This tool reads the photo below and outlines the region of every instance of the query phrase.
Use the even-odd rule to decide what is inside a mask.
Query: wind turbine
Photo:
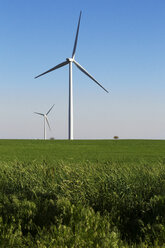
[[[44,140],[46,140],[46,122],[48,126],[50,130],[51,130],[47,115],[48,115],[54,106],[54,104],[48,111],[46,114],[41,113],[37,112],[33,112],[36,114],[40,115],[44,117]]]
[[[63,62],[50,69],[43,73],[35,77],[36,78],[37,78],[57,69],[66,65],[69,64],[69,109],[68,118],[69,116],[68,123],[68,136],[69,140],[72,140],[73,138],[73,94],[72,77],[72,63],[74,63],[78,68],[79,69],[90,78],[104,90],[108,93],[108,91],[92,76],[88,73],[86,69],[85,69],[75,60],[75,56],[77,44],[79,31],[81,17],[81,13],[83,12],[80,11],[79,19],[77,29],[74,45],[73,49],[72,56],[71,58],[66,58],[66,61]]]

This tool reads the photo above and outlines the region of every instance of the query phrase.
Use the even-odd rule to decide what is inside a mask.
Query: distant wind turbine
[[[35,112],[33,113],[40,115],[44,117],[44,140],[46,140],[46,121],[47,123],[47,124],[50,130],[51,130],[47,115],[48,115],[54,106],[54,104],[48,111],[46,114]]]
[[[68,64],[69,64],[69,109],[68,118],[69,116],[68,125],[68,136],[69,140],[72,140],[73,138],[73,94],[72,77],[72,63],[74,63],[78,68],[79,69],[90,78],[104,90],[108,93],[108,91],[92,76],[88,73],[86,69],[85,69],[75,60],[75,56],[77,44],[79,31],[81,16],[81,11],[80,14],[77,29],[76,36],[73,49],[72,56],[71,58],[66,58],[66,61],[63,62],[50,69],[43,73],[35,77],[36,78],[37,78],[43,75],[55,70]]]

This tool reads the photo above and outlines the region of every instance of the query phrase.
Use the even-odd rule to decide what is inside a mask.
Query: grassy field
[[[43,140],[0,140],[0,161],[6,162],[15,160],[19,161],[28,162],[34,161],[40,162],[44,161],[51,162],[63,161],[70,162],[82,162],[86,161],[103,163],[109,161],[115,161],[126,162],[147,160],[148,161],[156,161],[160,159],[165,159],[165,141],[161,140],[96,140],[80,140],[70,141],[60,140],[62,141],[50,140],[45,141]]]
[[[110,248],[127,247],[134,248],[165,247],[165,141],[147,140],[128,140],[66,141],[46,140],[48,141],[34,140],[0,140],[0,247],[30,247],[43,248],[47,247],[56,248]]]

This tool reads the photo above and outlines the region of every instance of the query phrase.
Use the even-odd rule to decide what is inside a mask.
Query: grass
[[[44,160],[48,162],[62,161],[71,162],[82,162],[86,161],[102,163],[108,161],[117,161],[119,162],[126,161],[126,162],[147,160],[148,161],[156,161],[160,159],[165,159],[165,141],[157,140],[96,140],[80,140],[69,141],[61,140],[56,141],[49,140],[43,141],[45,140],[0,140],[0,161],[7,162],[16,160],[26,162],[35,160],[36,161],[41,162]]]
[[[139,140],[124,140],[72,141],[10,140],[0,140],[0,189],[0,247],[37,247],[41,248],[50,247],[66,248],[87,247],[92,248],[143,247],[165,247],[165,145],[165,141]]]

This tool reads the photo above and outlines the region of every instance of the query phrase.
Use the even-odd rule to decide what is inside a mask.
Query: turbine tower
[[[43,73],[35,77],[36,78],[37,78],[57,69],[66,65],[69,64],[69,105],[68,122],[68,138],[69,140],[73,140],[73,92],[72,75],[72,63],[74,63],[78,68],[80,70],[90,78],[104,90],[108,93],[108,91],[92,76],[88,73],[86,69],[85,69],[75,60],[75,56],[77,44],[79,31],[81,17],[81,13],[83,12],[80,12],[79,18],[76,35],[73,49],[72,56],[71,58],[66,58],[66,61],[63,62],[50,69]]]
[[[54,106],[54,104],[48,111],[46,114],[41,113],[37,112],[33,112],[36,114],[40,115],[44,117],[44,140],[46,140],[46,122],[48,126],[50,130],[51,130],[47,115],[48,115]]]

